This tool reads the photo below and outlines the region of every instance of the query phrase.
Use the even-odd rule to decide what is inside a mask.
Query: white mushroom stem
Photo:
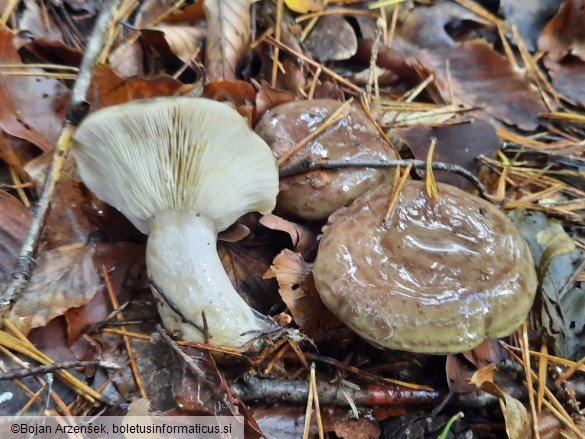
[[[258,331],[266,328],[266,323],[261,320],[234,289],[222,265],[216,249],[217,230],[212,220],[202,214],[191,212],[178,212],[167,211],[157,213],[150,224],[150,234],[147,245],[146,261],[149,275],[161,289],[165,297],[180,309],[184,316],[202,328],[204,312],[211,344],[239,347],[259,335]],[[185,322],[165,304],[163,297],[158,309],[167,330],[182,332],[182,340],[204,342],[204,335],[199,329]]]

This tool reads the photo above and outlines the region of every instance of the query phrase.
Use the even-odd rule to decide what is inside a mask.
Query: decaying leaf
[[[137,291],[147,288],[147,276],[145,262],[145,246],[122,241],[111,243],[100,243],[95,246],[94,262],[98,272],[102,274],[102,266],[109,276],[113,290],[117,297],[119,303],[122,304],[130,300]],[[67,343],[70,346],[78,341],[91,326],[104,321],[112,311],[112,304],[104,284],[92,299],[82,306],[69,309],[64,315],[67,325],[66,331]]]
[[[266,81],[262,81],[256,97],[255,121],[259,120],[264,113],[272,108],[295,99],[295,93],[287,90],[282,90],[271,87]]]
[[[310,51],[314,59],[322,62],[329,61],[346,60],[352,57],[357,51],[357,38],[353,27],[341,16],[323,16],[317,23],[307,38],[304,42],[304,46]]]
[[[30,212],[15,198],[9,194],[0,190],[0,290],[4,289],[6,283],[10,278],[13,269],[19,256],[22,243],[27,234],[31,218]]]
[[[440,126],[417,126],[397,132],[400,136],[405,138],[416,159],[426,160],[432,137],[436,139],[436,143],[433,160],[437,162],[446,162],[460,165],[475,174],[479,169],[476,159],[480,154],[491,158],[500,147],[500,141],[493,126],[487,122],[480,119],[475,119],[469,122]],[[469,181],[460,176],[446,172],[438,171],[434,173],[436,180],[442,182],[457,186],[463,189],[470,189],[472,186]]]
[[[570,54],[576,56],[585,62],[585,26],[582,25],[585,21],[585,0],[565,0],[561,6],[557,14],[546,25],[538,41],[538,47],[540,51],[547,52],[554,60],[559,60]]]
[[[165,39],[173,53],[182,61],[186,64],[188,64],[195,60],[199,54],[205,37],[205,30],[201,28],[190,26],[178,26],[160,25],[153,28],[152,30],[159,31],[163,33]]]
[[[95,247],[82,244],[71,244],[41,253],[27,292],[21,296],[12,309],[7,318],[13,321],[25,335],[33,328],[44,326],[52,319],[63,314],[71,308],[81,306],[90,301],[97,291],[100,285],[100,279],[93,258]]]
[[[269,214],[261,217],[259,223],[272,230],[277,230],[287,233],[290,237],[294,250],[304,256],[315,249],[317,245],[317,235],[306,226],[290,221],[284,219],[274,214]]]
[[[452,47],[443,47],[423,51],[416,57],[425,68],[435,73],[439,88],[444,97],[452,96],[457,100],[473,108],[478,108],[489,115],[508,124],[517,126],[524,130],[532,130],[538,126],[538,115],[546,110],[537,89],[531,85],[525,76],[513,69],[508,60],[483,41],[471,41]]]
[[[306,263],[298,253],[285,249],[275,258],[271,267],[263,277],[270,279],[275,277],[279,284],[279,291],[283,300],[291,312],[295,321],[302,331],[311,337],[316,338],[323,331],[339,325],[338,319],[326,308],[314,286],[311,270],[311,264]]]
[[[585,333],[585,290],[574,280],[577,268],[581,266],[585,260],[585,252],[575,248],[572,239],[559,224],[548,220],[545,214],[537,212],[525,213],[517,210],[512,215],[517,228],[527,243],[535,263],[539,270],[544,308],[542,313],[542,322],[547,331],[555,340],[555,351],[558,356],[577,360],[585,354],[585,349],[581,340]]]
[[[68,100],[68,93],[65,87],[55,79],[30,76],[10,76],[0,75],[0,128],[15,137],[29,141],[44,151],[51,150],[53,141],[57,138]],[[3,63],[22,64],[21,58],[16,49],[13,39],[14,35],[6,26],[0,29],[0,57]]]
[[[274,304],[278,296],[276,292],[276,285],[271,281],[266,280],[262,278],[263,274],[270,265],[272,255],[263,245],[247,245],[246,241],[242,241],[234,243],[220,241],[218,244],[218,253],[225,269],[234,287],[251,307],[263,313],[267,313]]]
[[[553,57],[545,56],[544,63],[552,79],[552,84],[556,92],[569,102],[575,105],[585,106],[585,63],[578,58],[574,57],[570,57],[556,62]]]
[[[244,416],[245,426],[245,437],[254,439],[264,437],[259,427],[251,413],[246,406],[240,399],[234,396],[226,381],[220,372],[213,358],[209,352],[186,347],[184,352],[189,356],[191,367],[187,366],[183,359],[178,359],[177,366],[179,370],[173,377],[175,382],[173,387],[175,399],[182,410],[198,415],[231,416]]]
[[[205,47],[206,51],[205,64],[209,82],[218,81],[228,81],[236,79],[236,70],[239,63],[247,52],[250,41],[250,27],[251,21],[250,12],[251,0],[205,0],[204,3],[208,29]]]
[[[475,372],[470,381],[479,388],[500,398],[500,404],[505,420],[506,426],[506,430],[509,439],[524,439],[531,436],[531,422],[530,417],[526,408],[521,402],[511,396],[503,389],[495,384],[493,379],[496,369],[496,365],[492,364]]]

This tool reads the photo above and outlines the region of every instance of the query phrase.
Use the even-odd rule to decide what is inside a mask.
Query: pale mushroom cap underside
[[[87,117],[76,132],[72,153],[76,159],[81,177],[87,186],[100,198],[118,209],[143,233],[149,233],[149,222],[158,211],[191,211],[208,216],[220,231],[226,229],[245,213],[252,212],[268,213],[273,210],[278,190],[278,168],[270,148],[247,124],[244,118],[228,105],[203,98],[169,97],[137,101],[100,110]]]
[[[388,222],[383,223],[391,196],[390,186],[381,186],[332,215],[322,238],[314,268],[315,284],[325,304],[344,322],[357,333],[374,344],[390,348],[425,353],[452,353],[470,350],[488,337],[501,337],[510,334],[525,320],[535,297],[537,282],[533,262],[527,246],[513,225],[499,209],[487,202],[451,186],[439,184],[439,202],[426,196],[424,182],[409,182],[404,186]]]

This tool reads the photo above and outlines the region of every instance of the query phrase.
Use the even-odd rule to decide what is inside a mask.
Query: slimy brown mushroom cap
[[[377,346],[423,353],[451,353],[469,351],[489,336],[495,338],[509,335],[524,321],[531,307],[538,285],[530,251],[512,223],[498,208],[485,201],[451,186],[438,184],[440,198],[437,202],[426,195],[424,182],[408,182],[403,188],[388,222],[384,223],[391,192],[390,186],[380,186],[331,216],[321,241],[314,269],[316,287],[328,308],[358,334]]]
[[[359,196],[380,183],[393,181],[394,169],[353,168],[330,171],[316,171],[296,176],[286,177],[281,180],[277,206],[280,212],[297,216],[309,220],[326,218],[336,210],[350,203]],[[385,142],[359,106],[354,104],[350,106],[347,115],[289,159],[286,163],[291,164],[307,158],[317,160],[389,160],[396,159],[396,155]],[[277,106],[265,114],[255,128],[256,132],[269,144],[277,158],[281,157],[320,126],[326,119],[340,107],[341,103],[331,99],[320,99],[308,101],[293,101]]]

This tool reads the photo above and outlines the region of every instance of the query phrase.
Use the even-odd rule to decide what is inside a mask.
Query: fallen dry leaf
[[[22,242],[26,236],[31,220],[31,214],[16,198],[6,192],[0,190],[0,221],[0,290],[4,289],[6,283],[10,278],[12,272],[20,253]]]
[[[501,143],[493,126],[486,121],[479,119],[474,119],[471,121],[462,123],[438,126],[427,126],[421,125],[406,129],[398,130],[397,134],[405,139],[416,159],[426,160],[432,137],[436,139],[433,161],[438,162],[446,162],[460,165],[474,174],[480,169],[476,159],[480,155],[492,158],[496,151],[500,149]],[[437,181],[447,183],[468,190],[473,187],[467,179],[452,173],[439,171],[434,171],[434,175]]]
[[[267,313],[277,300],[276,285],[271,281],[264,280],[262,276],[270,265],[272,258],[272,254],[267,250],[266,246],[260,245],[248,244],[247,241],[243,241],[232,243],[220,241],[218,244],[218,253],[222,263],[234,287],[242,296],[248,305],[257,310],[263,313]]]
[[[276,256],[271,267],[264,276],[266,279],[276,278],[279,284],[279,292],[283,300],[289,309],[296,323],[304,333],[313,338],[318,338],[323,332],[340,324],[339,320],[325,307],[314,285],[311,270],[311,264],[306,263],[299,254],[285,248],[280,254]]]
[[[317,234],[306,226],[290,221],[284,219],[276,215],[268,214],[261,217],[259,221],[262,225],[270,229],[285,232],[290,236],[294,251],[305,257],[315,250],[317,243]]]
[[[509,439],[524,439],[531,436],[531,422],[530,417],[526,408],[521,402],[511,396],[505,390],[494,383],[494,375],[497,369],[494,363],[475,372],[470,381],[480,389],[500,398],[500,404],[505,420],[507,434]]]
[[[345,18],[337,15],[338,16],[325,16],[320,19],[315,26],[304,42],[304,46],[312,55],[314,59],[320,62],[346,60],[352,57],[357,51],[357,37],[353,28]]]
[[[99,274],[102,275],[102,265],[109,275],[113,291],[117,296],[118,302],[122,304],[130,300],[136,291],[147,287],[147,278],[145,260],[145,246],[126,242],[116,242],[112,243],[100,243],[95,246],[94,262]],[[89,302],[83,305],[69,309],[64,315],[67,325],[67,342],[69,346],[78,341],[90,326],[104,321],[112,311],[112,304],[106,289],[102,282],[100,289]]]
[[[161,32],[173,53],[185,64],[189,64],[197,58],[201,50],[205,36],[205,31],[204,29],[191,26],[159,25],[150,30]]]
[[[292,92],[287,90],[281,90],[270,86],[267,81],[263,80],[260,85],[259,89],[257,93],[255,102],[256,106],[254,119],[256,123],[263,115],[267,111],[281,104],[294,100],[296,95]]]
[[[35,39],[44,38],[58,40],[62,40],[63,36],[51,15],[47,13],[47,9],[43,7],[41,8],[37,3],[32,0],[24,0],[25,9],[20,17],[19,28],[28,31]]]
[[[257,439],[264,436],[261,432],[260,428],[246,405],[238,398],[234,396],[231,389],[219,370],[212,355],[207,351],[198,350],[190,347],[182,348],[190,359],[190,364],[196,367],[187,367],[183,359],[177,359],[177,367],[180,371],[174,375],[174,381],[173,391],[174,397],[180,408],[184,415],[242,416],[245,422],[245,438]]]
[[[29,141],[44,151],[50,150],[58,135],[68,102],[69,91],[56,79],[30,76],[0,76],[0,128],[12,136]],[[22,60],[14,44],[14,34],[5,27],[0,30],[0,57],[3,63],[21,64]]]
[[[77,243],[63,246],[41,253],[26,293],[20,297],[12,309],[7,318],[14,322],[25,335],[33,328],[44,326],[52,319],[65,313],[68,309],[81,306],[90,301],[97,291],[100,285],[100,279],[93,258],[95,247]]]
[[[585,106],[585,62],[575,57],[567,57],[567,59],[556,61],[547,55],[544,59],[544,64],[548,70],[548,72],[552,79],[552,84],[556,92],[569,102],[575,105]]]
[[[247,53],[250,42],[250,10],[251,4],[250,0],[205,0],[204,4],[207,21],[207,29],[205,65],[209,82],[218,81],[230,81],[236,79],[236,70],[239,64]]]
[[[247,82],[238,80],[234,80],[232,81],[221,81],[211,82],[205,85],[204,90],[204,95],[209,98],[220,101],[229,101],[237,107],[253,104],[256,99],[256,93],[252,85]]]
[[[559,60],[570,54],[576,56],[585,62],[585,26],[582,25],[585,21],[585,0],[567,0],[563,2],[557,14],[547,23],[538,41],[538,47],[541,52],[547,52],[554,60]]]
[[[526,76],[513,69],[508,60],[483,41],[471,41],[452,47],[444,47],[422,51],[416,58],[426,69],[435,73],[437,85],[445,98],[452,96],[457,100],[473,108],[478,108],[487,115],[524,130],[534,130],[538,125],[538,115],[546,110],[537,89],[530,84]]]

